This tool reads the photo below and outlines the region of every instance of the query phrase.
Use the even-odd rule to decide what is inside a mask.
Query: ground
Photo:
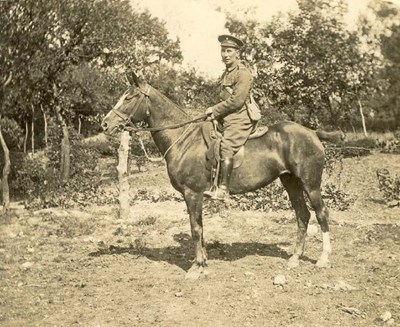
[[[0,217],[0,326],[299,326],[400,326],[400,208],[389,208],[382,203],[375,175],[376,168],[387,167],[392,173],[400,171],[400,156],[385,154],[375,154],[368,157],[345,159],[340,181],[343,188],[357,195],[357,200],[348,211],[340,212],[331,210],[331,228],[333,251],[328,269],[314,267],[322,246],[320,228],[311,227],[307,239],[305,256],[297,269],[287,270],[287,261],[293,249],[296,231],[296,225],[292,211],[269,212],[225,210],[219,213],[204,215],[204,226],[209,258],[207,270],[199,280],[184,279],[194,254],[190,241],[190,229],[184,203],[180,201],[135,201],[129,221],[118,219],[117,206],[91,207],[73,210],[53,209],[30,211],[17,207],[12,217]],[[151,166],[144,172],[136,172],[131,175],[133,191],[140,186],[158,191],[173,192],[164,167]],[[314,216],[310,222],[314,227],[316,223]]]

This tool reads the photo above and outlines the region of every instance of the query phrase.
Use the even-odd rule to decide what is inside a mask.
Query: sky
[[[131,0],[132,6],[141,10],[148,9],[152,15],[164,21],[171,38],[179,37],[181,44],[181,48],[184,59],[184,67],[193,67],[200,73],[212,78],[220,76],[224,68],[220,55],[220,48],[217,39],[218,35],[227,34],[228,30],[224,28],[225,16],[223,12],[227,11],[239,17],[246,15],[261,22],[267,22],[275,13],[298,9],[296,0],[173,0]],[[348,0],[349,12],[346,21],[350,29],[354,28],[358,15],[366,9],[367,0]],[[391,1],[400,5],[400,0],[389,0]]]

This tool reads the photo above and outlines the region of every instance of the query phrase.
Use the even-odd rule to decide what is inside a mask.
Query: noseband
[[[146,85],[146,89],[142,91],[141,87],[136,89],[141,93],[140,96],[130,114],[126,114],[122,112],[117,108],[113,108],[112,111],[113,112],[124,121],[124,124],[120,124],[123,125],[120,127],[124,128],[128,125],[132,125],[132,123],[131,119],[134,115],[145,98],[148,99],[149,97],[150,89],[150,85]],[[148,107],[146,110],[146,115],[149,116],[150,114]],[[122,99],[125,100],[125,97]]]

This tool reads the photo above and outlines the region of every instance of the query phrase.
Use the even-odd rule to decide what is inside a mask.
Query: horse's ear
[[[126,76],[128,80],[131,85],[137,85],[135,86],[140,87],[141,84],[143,84],[142,79],[136,75],[136,73],[132,71],[126,73]]]

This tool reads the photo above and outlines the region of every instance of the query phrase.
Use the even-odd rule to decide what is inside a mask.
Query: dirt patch
[[[51,209],[33,212],[19,210],[16,215],[0,223],[0,325],[5,326],[328,326],[379,326],[400,324],[400,290],[399,286],[400,252],[400,208],[387,208],[382,205],[374,170],[384,166],[394,171],[400,168],[399,156],[379,154],[358,159],[345,159],[342,176],[342,188],[357,194],[357,202],[347,212],[331,212],[331,226],[333,251],[330,269],[319,269],[314,266],[323,245],[320,233],[310,234],[307,239],[305,255],[297,269],[287,270],[287,260],[292,252],[296,234],[296,225],[292,211],[267,212],[225,210],[215,214],[205,214],[204,221],[205,235],[209,257],[209,265],[203,278],[197,281],[188,281],[184,277],[191,264],[194,253],[190,238],[189,223],[184,203],[179,201],[135,201],[132,207],[130,220],[119,220],[116,207],[93,207],[83,210]],[[137,188],[151,187],[161,192],[173,192],[164,167],[154,165],[144,172],[131,174],[131,184]],[[310,223],[316,225],[314,216]]]

